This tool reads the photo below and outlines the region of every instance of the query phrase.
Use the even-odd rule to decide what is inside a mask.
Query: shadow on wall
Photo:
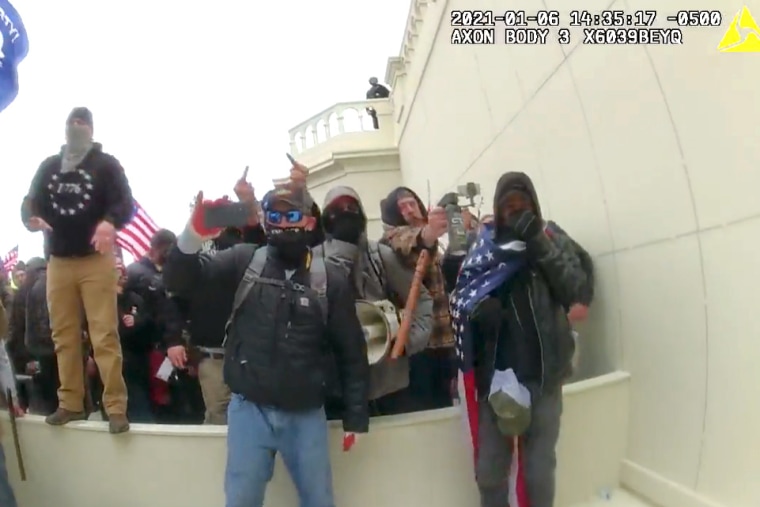
[[[760,145],[755,137],[760,110],[756,54],[720,54],[716,49],[728,25],[744,4],[731,0],[720,3],[723,27],[683,28],[683,46],[589,46],[581,44],[582,29],[571,29],[571,43],[528,46],[451,46],[450,10],[472,8],[465,0],[428,2],[402,91],[395,82],[397,109],[405,111],[397,126],[405,184],[422,190],[430,180],[434,198],[467,181],[479,181],[487,198],[501,172],[523,170],[535,180],[544,210],[595,256],[598,287],[590,322],[582,329],[581,371],[585,376],[623,367],[633,375],[632,410],[626,481],[668,507],[716,505],[755,506],[760,502],[760,464],[755,455],[760,446],[760,410],[755,366],[760,360],[760,316],[755,307],[760,258],[756,253],[760,236]],[[716,9],[715,2],[675,0],[665,12],[655,0],[593,0],[583,7],[589,10],[657,10],[654,28],[675,28],[664,17],[681,9]],[[526,11],[557,9],[567,26],[570,7],[558,0],[521,2]],[[760,17],[760,0],[745,5]],[[435,36],[434,51],[426,51]],[[494,1],[480,7],[497,8]]]

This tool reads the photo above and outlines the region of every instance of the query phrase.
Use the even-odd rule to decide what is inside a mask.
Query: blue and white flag
[[[18,73],[18,65],[27,55],[29,48],[27,34],[21,17],[8,0],[0,0],[0,113],[13,102],[19,92]]]

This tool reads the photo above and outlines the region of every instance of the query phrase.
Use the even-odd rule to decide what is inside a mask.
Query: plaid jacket
[[[430,252],[432,256],[427,272],[423,280],[423,284],[430,294],[433,300],[433,311],[434,319],[432,331],[428,343],[428,348],[436,349],[454,347],[455,341],[449,311],[448,297],[445,290],[443,275],[441,269],[441,256],[437,248]],[[421,227],[401,226],[395,227],[387,226],[380,242],[391,247],[404,265],[414,269],[421,251],[418,241]]]

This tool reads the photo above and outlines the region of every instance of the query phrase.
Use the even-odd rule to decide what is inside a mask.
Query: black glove
[[[513,230],[521,240],[526,241],[535,237],[543,231],[543,225],[542,220],[537,217],[536,214],[529,210],[523,210],[523,211],[510,215],[505,225]]]

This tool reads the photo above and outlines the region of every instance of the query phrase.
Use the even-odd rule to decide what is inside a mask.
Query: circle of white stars
[[[93,189],[92,176],[82,169],[77,169],[77,173],[80,175],[84,182],[84,191],[77,189],[75,193],[80,194],[80,199],[75,208],[62,206],[55,202],[53,192],[56,182],[58,182],[60,178],[58,174],[54,174],[51,179],[51,183],[48,184],[49,196],[54,210],[58,212],[62,216],[72,216],[76,214],[78,210],[83,210],[89,203],[92,197],[91,193]]]

